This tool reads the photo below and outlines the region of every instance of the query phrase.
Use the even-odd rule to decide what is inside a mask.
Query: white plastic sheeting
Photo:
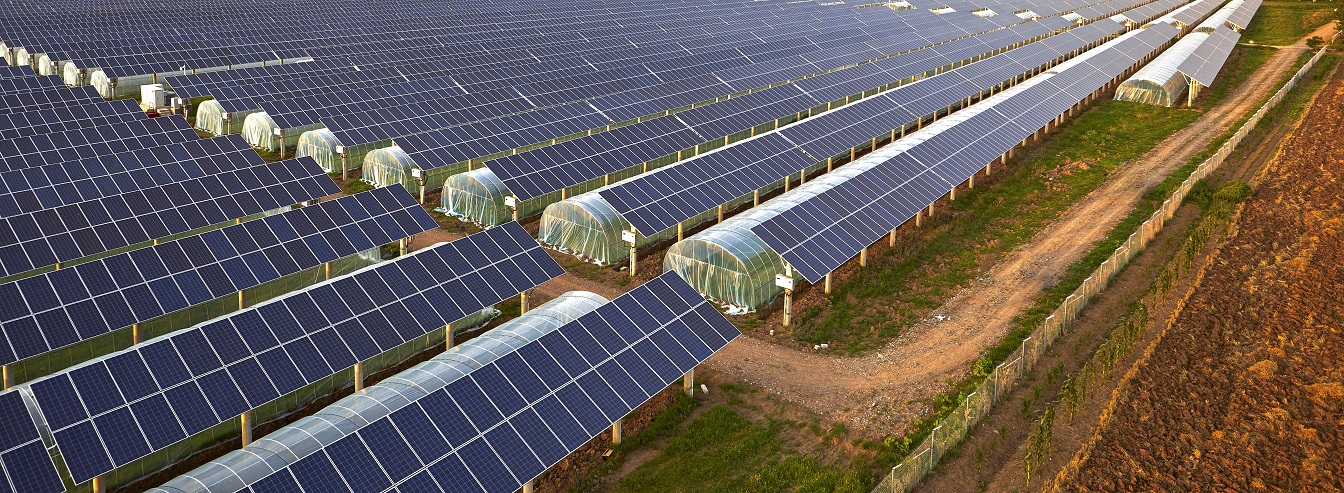
[[[1210,35],[1202,32],[1192,32],[1177,42],[1118,86],[1115,92],[1114,100],[1130,101],[1169,107],[1179,104],[1182,96],[1188,87],[1188,81],[1185,75],[1179,72],[1178,68]]]

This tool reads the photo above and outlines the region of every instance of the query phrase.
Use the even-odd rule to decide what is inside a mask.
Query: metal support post
[[[893,247],[895,246],[896,238],[896,229],[894,228],[890,231],[889,238],[889,247]]]
[[[361,392],[364,388],[364,369],[363,362],[356,362],[353,369],[354,373],[353,380],[354,378],[354,392]]]
[[[253,421],[252,411],[248,410],[240,415],[240,426],[242,447],[245,447],[251,443],[253,436],[252,432],[253,425],[252,421]]]
[[[688,396],[694,396],[695,380],[695,369],[691,368],[683,377],[683,389]]]
[[[529,298],[529,290],[526,290],[520,293],[520,314],[524,314],[529,311],[530,307]]]
[[[867,255],[868,247],[864,247],[860,252],[859,257],[859,263],[861,267],[867,267]]]
[[[629,269],[630,277],[635,278],[637,271],[637,253],[638,231],[626,230],[621,232],[623,240],[626,241],[629,246]]]
[[[454,345],[454,336],[453,332],[454,328],[451,323],[445,326],[445,351],[453,349]]]
[[[612,444],[615,445],[622,443],[622,424],[621,420],[617,420],[612,426],[611,430],[612,436]]]
[[[832,285],[832,273],[827,273],[824,278],[824,294],[830,294]]]

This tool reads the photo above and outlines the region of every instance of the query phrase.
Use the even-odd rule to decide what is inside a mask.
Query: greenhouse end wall
[[[373,150],[364,155],[363,162],[362,180],[375,186],[386,186],[399,183],[404,185],[412,195],[419,195],[421,186],[420,181],[413,177],[412,169],[417,168],[413,160],[398,146],[392,146]],[[466,172],[466,162],[421,171],[427,192],[441,189],[448,178],[453,175]]]

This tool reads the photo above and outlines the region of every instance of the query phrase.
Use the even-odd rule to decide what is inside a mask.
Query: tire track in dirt
[[[1281,49],[1228,97],[1189,126],[1168,137],[1139,160],[1117,170],[1108,182],[1062,214],[1060,218],[1023,245],[999,260],[989,272],[934,312],[945,318],[927,320],[907,329],[896,341],[865,357],[851,358],[801,351],[752,337],[742,337],[708,360],[705,369],[756,385],[831,418],[844,421],[861,436],[876,438],[899,431],[913,418],[927,411],[925,401],[943,389],[945,382],[958,376],[988,347],[1001,339],[1011,329],[1014,317],[1024,312],[1045,289],[1057,282],[1069,265],[1079,259],[1124,218],[1145,193],[1269,96],[1300,54],[1306,51],[1305,38],[1291,48]]]

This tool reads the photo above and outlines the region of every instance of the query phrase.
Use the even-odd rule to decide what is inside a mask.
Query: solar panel
[[[102,100],[96,90],[90,86],[68,87],[62,85],[41,90],[10,94],[0,94],[0,114],[13,113],[44,110],[68,106],[78,106]]]
[[[437,227],[436,223],[399,184],[352,195],[256,220],[100,259],[6,284],[0,284],[0,322],[7,345],[0,345],[0,364],[7,364],[218,298]]]
[[[515,222],[446,243],[442,243],[156,339],[111,356],[32,383],[34,393],[76,482],[81,482],[163,448],[382,353],[407,343],[564,273],[563,269]],[[101,439],[102,447],[89,446]]]
[[[741,334],[737,329],[674,273],[665,273],[590,313],[473,370],[468,370],[444,387],[428,393],[250,485],[251,492],[294,491],[388,491],[513,492],[606,429]]]
[[[0,139],[15,139],[21,137],[59,132],[81,128],[109,125],[145,119],[145,115],[134,101],[126,100],[105,102],[99,101],[79,106],[58,107],[19,113],[0,114]]]
[[[1229,27],[1223,26],[1218,28],[1213,32],[1176,69],[1204,86],[1210,86],[1217,76],[1240,37],[1239,33]]]
[[[1263,0],[1246,0],[1234,10],[1228,18],[1227,22],[1236,27],[1243,30],[1247,27],[1260,6]]]
[[[911,143],[868,156],[869,164],[856,165],[857,174],[833,185],[752,228],[753,232],[780,255],[804,278],[816,282],[943,194],[953,184],[961,183],[976,171],[1155,49],[1177,28],[1164,24],[1136,31],[1058,66],[1051,74],[1008,89],[970,108],[956,113],[920,133]]]
[[[770,133],[698,156],[691,161],[655,171],[598,191],[603,198],[641,233],[647,236],[669,229],[679,223],[765,186],[817,162],[779,134]],[[692,193],[679,193],[684,189],[694,189]]]
[[[121,160],[111,156],[129,153],[138,161],[144,153],[163,152],[146,149],[153,148],[166,149],[169,144],[190,142],[200,139],[181,116],[170,116],[95,127],[78,129],[6,140],[0,140],[0,172],[9,171],[80,160],[96,159],[100,161]],[[203,148],[224,147],[244,141],[238,135],[199,143]]]
[[[9,492],[53,493],[66,491],[60,478],[51,457],[42,440],[39,431],[19,390],[11,390],[0,393],[0,473],[0,491]]]
[[[60,77],[52,76],[40,76],[36,77],[31,77],[4,79],[0,79],[0,95],[19,95],[32,92],[43,91],[63,86],[64,82]]]
[[[66,262],[156,239],[339,193],[340,189],[310,157],[266,164],[234,166],[232,170],[195,176],[181,176],[182,180],[139,189],[128,179],[122,191],[108,195],[90,193],[83,197],[64,195],[67,204],[0,216],[0,239],[0,275],[14,275],[26,269],[45,267],[57,262]],[[14,200],[13,195],[4,195],[2,200]],[[42,192],[55,193],[45,187]]]
[[[519,199],[525,200],[543,195],[696,146],[705,140],[674,117],[669,116],[645,121],[589,136],[518,154],[492,160],[485,163]]]

